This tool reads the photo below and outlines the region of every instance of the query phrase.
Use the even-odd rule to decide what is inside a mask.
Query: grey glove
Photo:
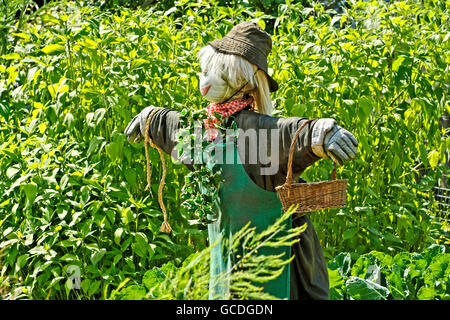
[[[154,106],[150,106],[145,108],[130,121],[126,128],[124,132],[127,136],[128,141],[138,143],[144,138],[145,134],[145,129],[146,121],[150,113],[155,107]]]
[[[357,151],[358,141],[350,132],[343,128],[337,125],[335,125],[331,131],[326,134],[324,141],[324,150],[327,155],[333,159],[337,164],[341,165],[345,162],[351,159],[355,158]]]
[[[312,131],[312,148],[314,153],[318,156],[324,158],[332,158],[333,161],[340,165],[349,160],[355,158],[357,151],[358,141],[349,131],[337,125],[336,120],[324,118],[316,121]]]

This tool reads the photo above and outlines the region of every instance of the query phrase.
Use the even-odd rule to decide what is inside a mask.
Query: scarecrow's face
[[[210,102],[215,103],[220,103],[227,99],[232,92],[232,88],[228,84],[223,78],[223,75],[217,73],[211,70],[202,70],[202,74],[200,76],[199,83],[200,90],[203,97]]]
[[[200,67],[202,72],[199,78],[199,88],[204,98],[210,102],[215,103],[222,103],[231,98],[235,99],[242,98],[245,93],[254,88],[253,80],[253,73],[257,68],[244,59],[236,55],[219,53],[209,45],[201,49],[199,55],[200,61]],[[247,82],[248,86],[245,86]]]

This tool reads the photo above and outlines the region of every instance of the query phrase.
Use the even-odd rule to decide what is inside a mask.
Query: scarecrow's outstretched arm
[[[163,108],[156,112],[151,120],[149,130],[149,134],[154,143],[165,152],[172,155],[176,159],[178,159],[178,155],[174,147],[178,144],[178,139],[176,135],[181,126],[178,112],[167,108]],[[128,141],[138,143],[144,139],[147,118],[154,109],[154,106],[149,106],[144,109],[132,119],[125,129],[125,134],[127,135]]]
[[[242,111],[236,118],[237,126],[245,131],[253,129],[258,132],[265,131],[266,135],[264,139],[268,144],[264,150],[258,150],[257,163],[252,163],[244,160],[247,155],[254,155],[243,137],[240,144],[238,140],[238,148],[246,172],[257,185],[268,191],[275,191],[275,187],[284,183],[286,178],[290,146],[296,132],[304,123],[308,122],[299,133],[298,139],[294,146],[292,169],[294,178],[300,176],[306,168],[322,158],[327,158],[330,152],[347,147],[341,145],[348,139],[357,143],[356,139],[346,130],[338,126],[333,119],[319,119],[308,121],[311,119],[296,117],[282,118],[265,115],[250,111]],[[349,155],[341,158],[352,158],[356,152],[356,146],[352,141],[353,145]],[[258,149],[261,147],[261,141],[258,141]],[[340,151],[335,152],[340,155]]]
[[[275,187],[284,184],[286,177],[290,146],[297,130],[309,119],[297,117],[281,118],[262,114],[251,111],[242,111],[236,118],[237,127],[244,130],[242,135],[238,139],[238,150],[246,172],[255,183],[262,188],[269,191],[275,191]],[[294,148],[292,168],[294,177],[298,177],[305,169],[320,159],[320,157],[314,154],[311,143],[312,129],[317,120],[313,120],[306,125],[300,132]],[[246,143],[246,136],[252,136],[252,131],[255,131],[258,140],[256,144]],[[257,146],[257,150],[254,150],[255,145]]]
[[[267,133],[266,141],[272,141],[271,134],[277,134],[277,147],[267,145],[266,150],[271,150],[272,155],[258,156],[256,163],[245,161],[247,155],[252,155],[246,143],[238,143],[238,147],[243,163],[246,172],[257,185],[266,190],[275,191],[275,187],[285,182],[290,145],[296,131],[309,119],[297,117],[281,118],[261,114],[251,111],[243,111],[235,118],[238,128],[245,130],[255,130],[259,132],[264,129]],[[305,169],[320,159],[331,157],[338,165],[356,156],[358,142],[351,133],[337,125],[336,120],[322,118],[309,122],[300,133],[295,146],[292,168],[294,177],[298,177]],[[177,133],[181,127],[179,112],[165,108],[156,112],[150,123],[150,136],[156,145],[174,158],[178,160],[178,153],[175,147],[178,143]],[[125,130],[129,141],[138,142],[143,139],[146,121],[150,113],[156,107],[148,107],[134,117]],[[189,169],[193,169],[191,165],[184,163]],[[267,169],[268,165],[276,170]],[[262,145],[258,142],[258,148]]]

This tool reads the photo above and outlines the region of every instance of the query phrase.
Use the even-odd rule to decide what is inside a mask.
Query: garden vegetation
[[[132,298],[173,299],[201,299],[207,297],[208,244],[205,226],[188,223],[194,217],[186,205],[182,206],[184,180],[189,171],[166,156],[167,171],[164,198],[173,232],[169,234],[159,232],[163,217],[156,198],[162,170],[158,152],[150,148],[149,155],[152,164],[151,191],[146,189],[146,164],[143,144],[128,143],[123,129],[133,116],[149,105],[172,108],[180,111],[187,108],[200,109],[207,106],[198,89],[198,51],[210,41],[222,37],[237,23],[252,19],[272,34],[273,47],[269,60],[270,71],[281,87],[272,97],[276,116],[333,117],[360,140],[358,159],[338,168],[338,177],[348,179],[347,207],[310,213],[329,264],[331,299],[450,299],[450,281],[448,217],[442,215],[433,196],[434,185],[447,186],[449,136],[447,131],[439,126],[440,116],[449,111],[449,8],[446,0],[370,1],[350,1],[337,12],[318,3],[269,1],[271,12],[262,12],[254,2],[192,1],[163,2],[143,8],[129,8],[118,2],[105,7],[89,1],[54,1],[37,8],[32,1],[0,0],[0,290],[3,299],[128,299]],[[322,159],[302,175],[308,181],[328,180],[332,171],[332,163]],[[249,281],[248,275],[236,273],[237,298],[265,297]],[[284,262],[276,260],[276,269],[270,268],[270,261],[259,261],[264,271],[274,275]],[[79,289],[74,281],[68,282],[73,270],[79,270]],[[287,246],[293,240],[273,238]],[[242,233],[242,240],[251,232],[251,225]]]

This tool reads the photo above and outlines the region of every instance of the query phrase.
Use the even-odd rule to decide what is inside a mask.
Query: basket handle
[[[333,167],[332,176],[332,180],[336,180],[336,164],[334,160],[333,163]]]
[[[289,152],[288,165],[288,169],[285,184],[290,185],[294,182],[292,176],[292,169],[293,155],[296,141],[300,133],[305,126],[315,119],[310,119],[305,122],[299,128],[295,133],[292,141],[291,144]]]

